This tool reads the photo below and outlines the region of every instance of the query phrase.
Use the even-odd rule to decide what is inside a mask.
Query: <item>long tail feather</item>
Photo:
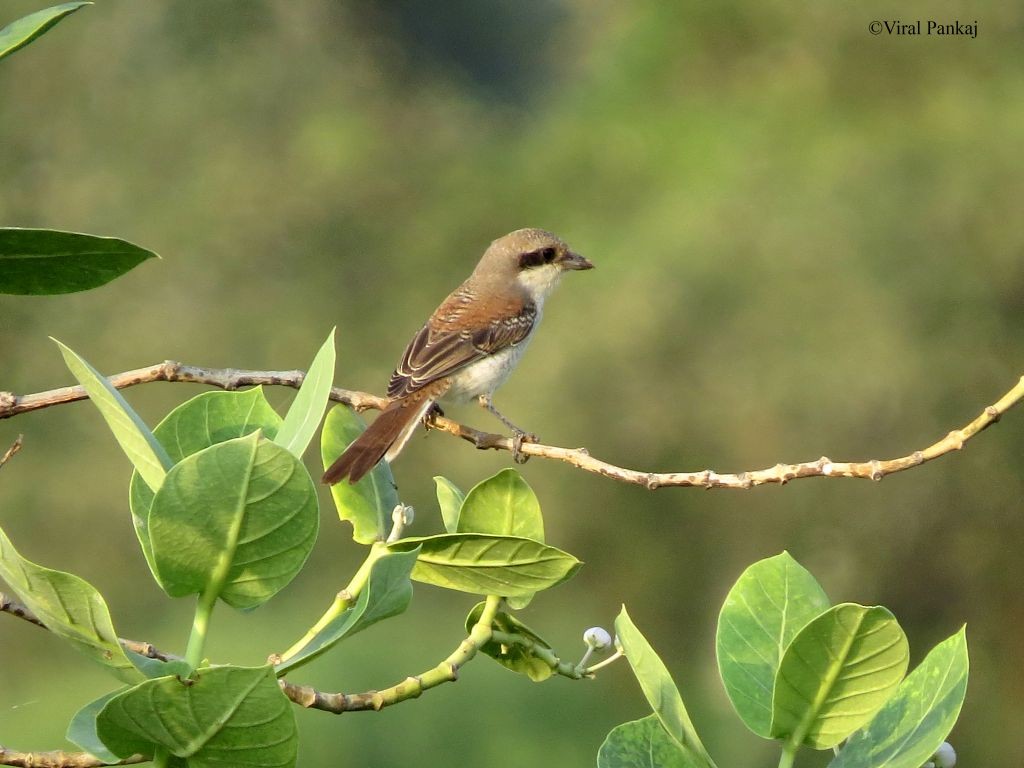
[[[379,461],[386,456],[391,462],[401,449],[432,402],[429,398],[422,402],[411,402],[407,399],[393,401],[370,425],[333,463],[323,475],[322,482],[333,485],[347,478],[350,484],[354,484],[374,468]]]

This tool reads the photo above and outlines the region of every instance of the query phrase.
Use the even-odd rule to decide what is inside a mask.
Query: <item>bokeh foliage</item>
[[[972,417],[1023,373],[1024,231],[1021,227],[1024,8],[994,1],[974,5],[978,39],[874,38],[867,24],[894,11],[883,4],[581,2],[459,3],[440,20],[414,3],[103,0],[4,62],[0,75],[0,224],[116,234],[164,256],[95,291],[63,297],[0,297],[0,390],[27,392],[70,383],[47,335],[63,339],[107,373],[174,358],[197,364],[263,368],[304,367],[328,328],[338,325],[340,385],[380,392],[408,337],[495,236],[521,226],[550,227],[599,266],[565,282],[520,370],[496,400],[506,413],[543,437],[634,467],[743,469],[791,459],[884,457],[912,451]],[[641,491],[536,460],[522,469],[544,503],[549,535],[589,564],[572,582],[534,601],[524,615],[553,645],[566,650],[585,626],[610,622],[625,601],[684,689],[706,744],[723,765],[756,764],[770,752],[754,735],[738,734],[713,663],[715,610],[738,573],[753,560],[788,548],[834,596],[890,606],[921,653],[967,621],[973,655],[971,691],[952,739],[963,763],[1017,764],[1024,756],[1015,728],[1024,714],[1021,566],[1024,418],[1014,412],[960,454],[874,484],[842,480],[806,481],[748,492]],[[299,711],[303,764],[322,764],[342,746],[371,765],[447,763],[452,752],[468,763],[588,765],[607,728],[636,715],[639,697],[626,669],[590,684],[531,684],[492,665],[477,665],[458,683],[382,713],[341,718]],[[98,417],[84,404],[0,421],[0,444],[25,432],[25,449],[2,470],[2,524],[24,555],[83,575],[107,596],[129,636],[159,625],[154,644],[181,648],[184,605],[162,615],[127,520],[127,463],[111,442],[97,442]],[[457,643],[468,602],[421,586],[407,615],[355,637],[344,654],[309,665],[319,684],[349,691],[383,686],[433,665]],[[76,659],[32,627],[4,623],[4,652],[22,661],[6,676],[0,742],[14,732],[21,749],[59,746],[63,720],[106,686],[100,671],[66,679]],[[222,633],[253,636],[253,648],[220,650],[258,665],[268,645],[283,646],[321,604],[324,573],[344,578],[359,555],[336,520],[327,518],[309,570],[279,596],[276,613],[226,619]],[[434,474],[467,489],[509,461],[433,434],[413,441],[395,468],[403,501],[433,511]],[[195,391],[186,385],[152,385],[133,391],[132,402],[151,424]],[[902,19],[954,16],[961,9],[911,1],[898,9]],[[30,0],[8,0],[2,11],[10,20],[39,8]],[[55,657],[51,679],[27,665],[41,651]],[[454,411],[482,426],[495,426],[485,413]]]

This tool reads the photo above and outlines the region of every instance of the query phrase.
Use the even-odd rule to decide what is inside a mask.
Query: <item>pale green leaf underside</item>
[[[773,702],[772,736],[820,748],[835,746],[870,719],[895,691],[907,668],[909,653],[908,644],[902,629],[888,610],[880,606],[870,607],[847,603],[833,607],[801,629],[784,654],[776,679]]]
[[[0,60],[28,44],[43,34],[65,17],[92,2],[67,2],[31,14],[15,21],[0,29]]]
[[[481,646],[480,651],[511,671],[525,675],[534,682],[541,682],[553,676],[553,671],[549,664],[533,655],[523,646],[515,644],[505,644],[492,640]],[[513,615],[504,611],[497,611],[492,626],[498,630],[530,639],[541,648],[550,650],[551,646],[533,630]],[[485,603],[480,601],[468,614],[466,622],[467,633],[471,632],[473,627],[480,619]]]
[[[384,538],[385,523],[398,503],[394,480],[388,462],[382,461],[354,485],[345,480],[331,486],[331,491],[340,519],[349,521],[353,526],[353,539],[362,544],[371,544],[375,541]],[[338,405],[331,409],[324,423],[321,441],[321,452],[324,469],[328,468],[365,429],[365,423],[355,412],[345,405]]]
[[[377,622],[404,612],[411,600],[413,590],[409,576],[419,553],[418,548],[407,552],[396,552],[385,554],[374,562],[366,584],[355,603],[311,637],[299,652],[276,666],[277,675],[282,675],[312,660],[329,649],[344,637],[351,636]]]
[[[274,440],[278,444],[300,459],[303,455],[320,423],[327,405],[332,387],[335,365],[335,329],[333,329],[315,356]]]
[[[525,538],[476,534],[442,534],[437,536],[404,539],[388,546],[393,551],[407,551],[418,546],[423,546],[411,576],[414,580],[456,590],[485,595],[520,596],[547,589],[571,577],[581,564],[575,557],[555,548]]]
[[[122,681],[134,683],[144,677],[131,663],[120,646],[108,609],[101,595],[91,584],[72,574],[43,567],[24,559],[17,551],[4,532],[0,529],[0,576],[25,605],[42,621],[51,632],[67,641],[90,658],[107,667]]]
[[[150,489],[158,489],[162,483],[165,475],[172,465],[171,459],[142,420],[113,386],[86,361],[61,342],[54,339],[59,347],[68,368],[85,389],[93,403],[99,410],[121,447]]]
[[[157,579],[171,597],[205,593],[213,588],[226,603],[240,609],[250,609],[262,604],[290,582],[302,567],[314,543],[318,528],[318,512],[315,488],[303,465],[290,453],[256,433],[209,447],[182,460],[168,473],[165,483],[154,499],[148,520]]]
[[[835,759],[829,764],[829,768],[918,768],[925,763],[946,738],[957,720],[966,694],[969,666],[965,629],[936,646],[923,661],[900,685],[896,693],[864,728],[853,734]]]
[[[107,763],[118,763],[119,757],[110,752],[100,739],[97,730],[96,719],[107,702],[124,692],[128,688],[122,688],[103,695],[85,705],[72,717],[66,732],[66,738],[80,748]]]
[[[684,750],[679,747],[678,743],[667,734],[656,715],[652,714],[642,719],[625,723],[614,728],[607,736],[600,748],[597,759],[597,768],[702,768],[707,764],[695,759]]]
[[[97,721],[99,736],[111,751],[122,757],[138,752],[152,754],[154,745],[161,746],[177,757],[188,759],[189,768],[289,768],[296,764],[298,737],[292,705],[280,690],[272,668],[215,667],[199,670],[196,680],[183,682],[175,677],[165,677],[147,681],[113,698],[101,711]]]
[[[783,553],[751,565],[740,577],[727,595],[719,616],[716,640],[717,659],[721,676],[731,702],[745,724],[758,735],[768,738],[771,725],[773,688],[777,669],[786,648],[799,630],[829,607],[828,598],[814,577],[787,553]]]

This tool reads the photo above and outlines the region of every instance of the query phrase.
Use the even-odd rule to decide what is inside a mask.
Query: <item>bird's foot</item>
[[[514,462],[518,464],[525,464],[530,457],[526,454],[522,453],[522,446],[524,442],[534,443],[538,442],[538,437],[534,434],[524,432],[518,429],[513,430],[512,447],[512,454]]]
[[[429,430],[430,426],[434,423],[436,419],[445,415],[443,409],[435,402],[433,402],[421,419],[424,429]]]

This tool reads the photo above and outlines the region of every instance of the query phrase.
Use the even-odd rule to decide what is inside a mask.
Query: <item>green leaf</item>
[[[66,739],[105,763],[113,764],[119,762],[119,757],[110,752],[100,739],[97,730],[96,720],[100,712],[109,701],[129,689],[124,687],[108,693],[83,706],[72,718],[66,732]]]
[[[680,693],[663,662],[634,624],[624,605],[615,622],[616,636],[648,702],[667,734],[686,755],[694,766],[713,766],[714,764],[703,745],[689,716]]]
[[[513,469],[505,469],[478,484],[468,493],[459,513],[457,531],[523,537],[544,543],[544,526],[539,502],[534,492],[518,472]],[[509,606],[514,609],[525,608],[533,598],[532,594],[508,598]]]
[[[597,762],[598,768],[701,768],[706,764],[679,747],[678,743],[668,735],[656,716],[652,714],[642,719],[625,723],[614,728],[607,736],[598,753]]]
[[[156,257],[155,253],[118,238],[99,237],[85,234],[38,229],[0,228],[0,293],[30,295],[63,294],[88,290],[105,284],[126,273],[145,260]],[[0,59],[5,54],[0,50]]]
[[[87,5],[91,5],[91,2],[68,2],[39,11],[17,20],[0,30],[0,60],[25,46],[43,34],[66,16]]]
[[[179,758],[187,758],[189,768],[262,768],[295,766],[297,758],[298,735],[292,705],[279,688],[271,667],[247,668],[225,666],[198,670],[196,679],[182,681],[175,677],[164,677],[144,682],[110,700],[97,717],[98,734],[110,751],[122,758],[137,752],[152,754],[155,746],[162,747]]]
[[[435,536],[403,539],[388,545],[390,551],[406,551],[423,546],[411,576],[415,580],[450,589],[484,595],[519,596],[532,593],[555,586],[573,576],[582,564],[575,557],[555,548],[525,538],[476,534],[443,534]]]
[[[260,430],[269,438],[275,437],[282,420],[268,403],[261,386],[241,391],[210,391],[195,396],[173,409],[153,430],[153,435],[164,448],[174,464],[204,448]],[[132,476],[130,488],[130,507],[136,532],[151,571],[155,574],[148,525],[149,514],[154,494],[136,471]]]
[[[0,575],[19,598],[45,625],[54,634],[66,640],[89,657],[109,668],[118,679],[127,682],[134,682],[142,678],[122,650],[106,604],[99,592],[89,583],[74,575],[40,566],[23,558],[17,551],[4,532],[0,529]]]
[[[458,532],[459,515],[465,496],[460,489],[449,480],[441,476],[435,476],[436,493],[445,529],[449,534]]]
[[[190,676],[193,670],[191,666],[183,659],[176,659],[165,661],[161,659],[148,657],[126,649],[126,654],[134,666],[147,678],[151,679],[161,677],[178,675],[184,677]]]
[[[323,417],[332,388],[335,365],[335,329],[333,329],[317,353],[309,368],[297,394],[274,440],[298,458],[302,457]]]
[[[343,638],[353,635],[377,622],[404,612],[410,603],[413,591],[410,575],[419,553],[418,548],[405,552],[392,552],[383,555],[373,563],[365,586],[360,592],[355,604],[338,615],[312,636],[300,651],[276,666],[276,672],[280,676],[310,661],[329,649]]]
[[[532,681],[541,682],[552,676],[553,670],[548,663],[532,654],[528,648],[513,644],[507,645],[491,640],[480,647],[480,651],[512,671],[526,675]],[[493,628],[506,633],[518,635],[528,639],[541,648],[551,650],[552,648],[545,640],[514,616],[504,611],[498,611],[492,624]],[[465,624],[469,633],[479,620],[485,605],[484,601],[480,602],[469,612]]]
[[[786,647],[801,628],[829,608],[828,598],[813,576],[787,553],[759,561],[745,570],[727,595],[719,616],[716,641],[719,670],[728,695],[739,716],[754,733],[767,738],[770,734],[773,687],[777,670]]]
[[[523,537],[544,543],[544,529],[540,506],[535,493],[515,469],[505,469],[478,484],[466,496],[459,515],[457,533],[479,533]]]
[[[214,592],[227,603],[239,609],[250,609],[262,604],[290,582],[302,567],[313,545],[318,531],[318,511],[315,489],[307,471],[292,454],[256,433],[208,447],[182,460],[168,473],[163,487],[155,496],[148,519],[157,580],[171,597]]]
[[[894,693],[907,668],[909,652],[905,634],[891,613],[882,606],[869,607],[847,603],[831,608],[801,629],[785,652],[775,680],[771,737],[787,739],[792,744],[805,744],[821,749],[835,746],[866,722]]]
[[[52,339],[59,347],[68,368],[85,389],[93,403],[97,407],[123,450],[148,486],[154,490],[160,488],[166,473],[172,466],[170,458],[149,429],[116,389],[86,361],[58,340]]]
[[[936,646],[923,661],[900,685],[896,693],[878,712],[867,726],[853,734],[835,759],[829,764],[829,768],[918,768],[925,763],[947,737],[958,717],[966,694],[969,666],[965,628]]]
[[[331,491],[340,519],[350,521],[354,527],[353,538],[357,543],[368,544],[383,539],[387,521],[398,502],[394,480],[388,463],[383,461],[356,483],[341,482],[331,486]],[[321,446],[324,469],[328,468],[365,429],[365,423],[355,412],[345,405],[337,405],[328,414],[322,431]]]

